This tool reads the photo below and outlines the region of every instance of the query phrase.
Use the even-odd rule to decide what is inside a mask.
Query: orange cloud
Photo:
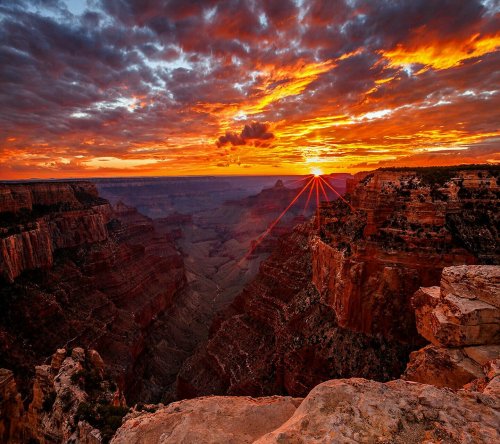
[[[447,69],[461,65],[463,61],[479,57],[491,52],[497,51],[500,46],[500,33],[493,35],[482,36],[478,33],[465,40],[461,41],[450,40],[445,42],[433,41],[432,35],[426,35],[425,31],[416,33],[416,37],[407,44],[398,44],[393,50],[382,50],[378,52],[388,60],[388,66],[394,68],[402,67],[413,64],[425,65],[417,74],[425,71],[431,68],[438,70]]]

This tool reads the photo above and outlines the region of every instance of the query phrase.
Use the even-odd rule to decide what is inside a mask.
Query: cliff
[[[67,183],[53,182],[54,183],[0,184],[0,275],[11,284],[23,271],[28,270],[53,267],[54,253],[57,249],[72,248],[85,244],[95,243],[105,240],[107,236],[106,224],[109,220],[111,210],[109,204],[98,196],[94,185],[83,182],[71,182]]]
[[[1,194],[0,219],[2,223],[0,239],[0,268],[2,283],[0,287],[0,366],[13,370],[21,390],[27,397],[34,366],[43,362],[57,348],[80,346],[96,348],[109,364],[111,372],[132,397],[142,383],[144,367],[141,359],[158,318],[172,305],[172,301],[185,290],[185,273],[182,258],[169,236],[157,232],[152,221],[135,210],[120,204],[113,208],[104,200],[98,197],[95,185],[83,182],[52,182],[46,183],[5,184],[0,186]]]
[[[361,178],[347,197],[349,205],[341,201],[322,205],[318,231],[317,220],[297,228],[293,234],[284,238],[270,258],[261,264],[258,275],[212,325],[209,341],[185,363],[178,376],[177,394],[181,398],[212,394],[237,394],[259,396],[279,393],[302,397],[315,385],[327,379],[357,376],[384,381],[397,377],[403,372],[410,351],[424,344],[417,332],[411,298],[418,287],[438,284],[443,268],[451,265],[499,262],[498,239],[498,167],[482,170],[452,170],[436,176],[434,170],[398,171],[377,171]]]
[[[334,309],[340,325],[352,330],[410,341],[416,336],[413,312],[410,306],[410,298],[419,287],[434,285],[439,282],[442,267],[461,264],[499,263],[500,255],[498,224],[500,216],[498,211],[500,190],[498,181],[499,168],[493,167],[483,170],[433,169],[391,171],[381,170],[353,179],[358,180],[349,197],[354,212],[345,206],[324,207],[321,214],[321,231],[313,246],[313,282],[328,304]]]

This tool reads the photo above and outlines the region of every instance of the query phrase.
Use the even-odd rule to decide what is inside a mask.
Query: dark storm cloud
[[[429,32],[434,32],[446,38],[459,35],[463,32],[468,32],[471,26],[480,22],[485,10],[480,0],[414,0],[410,1],[402,0],[384,0],[378,1],[362,0],[355,3],[357,10],[362,13],[354,20],[347,23],[346,32],[349,37],[355,39],[360,38],[373,45],[386,47],[407,40],[414,31],[423,29]]]
[[[249,141],[263,140],[263,141],[272,139],[276,136],[269,131],[269,124],[257,122],[253,122],[249,124],[246,124],[240,134],[237,134],[233,132],[226,132],[225,135],[219,137],[216,144],[219,148],[230,143],[232,146],[245,145]]]

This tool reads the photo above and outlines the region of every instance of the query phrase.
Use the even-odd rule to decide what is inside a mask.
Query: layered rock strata
[[[138,213],[135,209],[120,204],[113,208],[104,200],[98,197],[95,186],[88,182],[67,182],[11,184],[0,185],[0,281],[0,366],[14,370],[20,388],[26,397],[34,366],[44,361],[56,348],[80,346],[96,348],[110,365],[110,370],[130,396],[139,391],[144,369],[141,359],[155,322],[172,304],[173,299],[185,290],[186,281],[182,257],[169,237],[156,231],[152,220]]]
[[[341,326],[366,333],[380,333],[386,337],[408,340],[416,336],[414,317],[410,302],[411,296],[421,286],[430,286],[439,283],[441,268],[454,265],[483,263],[498,264],[500,260],[500,235],[498,231],[500,220],[499,202],[500,190],[498,179],[500,171],[498,167],[489,167],[483,170],[445,168],[441,169],[425,168],[414,170],[378,170],[369,174],[359,175],[349,185],[351,210],[346,206],[333,208],[326,206],[321,214],[321,230],[319,238],[313,245],[313,283],[334,310]]]
[[[424,337],[432,344],[412,353],[404,377],[410,380],[431,383],[438,386],[458,388],[471,381],[483,377],[483,369],[489,362],[500,358],[500,266],[456,266],[443,269],[440,287],[421,288],[415,294],[412,299],[416,314],[417,330]]]

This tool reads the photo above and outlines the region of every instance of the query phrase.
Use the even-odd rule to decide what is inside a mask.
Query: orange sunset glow
[[[0,96],[0,179],[126,176],[319,174],[342,171],[354,172],[385,166],[410,166],[500,162],[500,8],[497,1],[485,0],[375,0],[186,1],[84,0],[37,2],[17,0],[0,4]]]

